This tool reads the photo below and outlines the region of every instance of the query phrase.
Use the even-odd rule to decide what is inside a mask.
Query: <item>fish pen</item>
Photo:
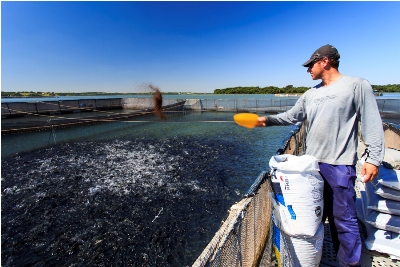
[[[185,108],[195,110],[227,111],[236,112],[275,113],[285,112],[295,105],[298,98],[287,98],[283,99],[275,98],[269,99],[186,99]],[[379,111],[382,115],[395,115],[400,114],[400,107],[398,99],[376,99]]]
[[[274,113],[286,111],[292,107],[296,103],[297,99],[189,99],[184,107],[192,110],[215,111],[245,112],[261,112]]]
[[[2,103],[2,134],[8,134],[48,130],[73,127],[125,120],[133,119],[154,114],[155,109],[151,99],[113,99],[109,100],[85,100],[48,102],[18,103]],[[162,112],[181,111],[185,102],[182,100],[164,100],[162,108]]]
[[[116,98],[114,99],[94,99],[32,102],[22,102],[2,103],[1,111],[2,119],[2,134],[7,134],[46,130],[50,130],[58,128],[65,128],[109,122],[134,119],[140,117],[154,114],[154,105],[151,98]],[[287,99],[164,99],[162,103],[163,112],[168,112],[169,114],[190,111],[211,111],[232,112],[273,113],[285,112],[295,105],[297,98],[289,98]],[[397,99],[377,99],[378,107],[382,117],[396,120],[400,110],[400,106]]]

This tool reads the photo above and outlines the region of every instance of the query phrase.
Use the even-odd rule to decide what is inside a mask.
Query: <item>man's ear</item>
[[[324,69],[329,70],[331,67],[329,61],[329,59],[325,57],[326,58],[324,58],[321,60],[323,64]]]

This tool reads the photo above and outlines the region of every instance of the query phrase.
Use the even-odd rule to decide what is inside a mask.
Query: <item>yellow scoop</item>
[[[247,113],[240,113],[233,116],[234,120],[238,125],[248,128],[254,128],[256,125],[258,121],[258,116],[257,114]]]

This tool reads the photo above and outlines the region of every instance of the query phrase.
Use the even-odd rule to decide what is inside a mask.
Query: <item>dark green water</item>
[[[233,113],[219,112],[204,112],[184,115],[171,115],[169,120],[161,121],[153,117],[142,118],[142,122],[112,122],[93,126],[2,137],[2,266],[182,266],[191,265],[214,235],[230,206],[241,199],[260,172],[267,169],[269,159],[281,145],[291,127],[276,127],[249,129],[237,126],[232,120]]]

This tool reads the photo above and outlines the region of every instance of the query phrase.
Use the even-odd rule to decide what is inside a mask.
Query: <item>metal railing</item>
[[[239,111],[260,112],[267,111],[276,112],[280,112],[285,111],[291,108],[296,103],[297,99],[190,99],[192,100],[187,100],[187,104],[185,105],[185,109],[196,110],[223,111],[233,111],[237,112]]]
[[[400,100],[398,99],[377,99],[378,108],[381,113],[399,113],[400,115]]]
[[[186,100],[185,109],[189,110],[222,111],[233,111],[238,112],[242,111],[251,112],[283,112],[288,110],[294,106],[297,100],[292,98],[284,99],[280,99],[272,98],[270,99],[190,99]],[[376,99],[379,111],[382,113],[395,113],[400,114],[400,99]]]

